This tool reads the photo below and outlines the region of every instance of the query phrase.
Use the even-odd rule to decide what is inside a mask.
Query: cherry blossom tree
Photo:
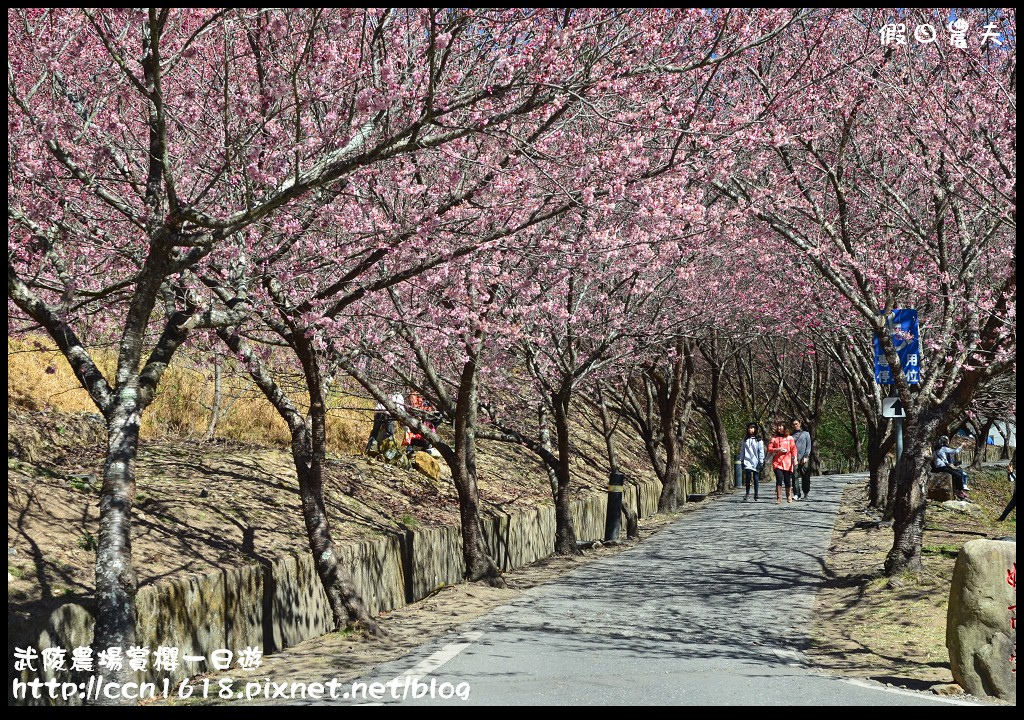
[[[139,420],[157,390],[163,371],[194,329],[262,322],[268,330],[275,313],[300,360],[314,413],[319,376],[316,322],[333,321],[356,300],[467,253],[524,225],[524,216],[477,239],[447,236],[436,254],[413,242],[417,262],[394,262],[394,249],[411,238],[439,237],[438,223],[464,221],[467,234],[480,231],[472,203],[480,187],[518,201],[540,167],[576,152],[551,123],[572,107],[589,107],[590,117],[624,135],[603,157],[590,156],[607,177],[625,169],[625,177],[593,187],[542,188],[557,206],[589,205],[592,197],[620,200],[630,181],[674,166],[682,148],[714,145],[700,113],[725,107],[714,88],[731,63],[780,39],[805,13],[785,11],[362,9],[11,9],[9,19],[9,296],[16,312],[50,333],[106,419],[110,441],[104,474],[97,567],[95,647],[128,646],[134,641],[136,587],[131,555],[131,525]],[[433,188],[419,214],[388,213],[395,197],[425,192],[421,169],[431,152],[435,169],[448,146],[472,161],[472,144],[480,143],[480,170],[462,187],[459,172]],[[119,359],[113,379],[100,373],[89,345],[116,335]],[[283,406],[295,436],[309,435],[313,465],[321,426]],[[324,244],[329,227],[342,229],[344,243]],[[635,152],[645,142],[660,144],[661,156]],[[642,124],[650,132],[637,142],[628,135]],[[532,169],[525,178],[517,157]]]
[[[673,143],[658,164],[632,154],[645,141],[619,137],[625,124],[637,122],[649,104],[640,78],[654,78],[653,87],[667,94],[658,75],[694,74],[694,80],[684,87],[693,94],[708,84],[716,69],[733,51],[716,55],[708,51],[689,65],[634,64],[639,38],[646,41],[643,52],[679,54],[680,17],[660,17],[639,36],[631,31],[635,19],[613,14],[590,28],[576,15],[567,15],[554,25],[562,34],[554,40],[565,55],[582,54],[565,68],[578,89],[554,97],[563,99],[529,122],[491,128],[489,135],[503,134],[515,142],[495,145],[494,140],[460,139],[449,142],[450,155],[417,153],[404,182],[378,175],[369,184],[392,227],[416,227],[416,232],[394,233],[382,244],[421,256],[453,260],[575,208],[601,198],[620,198],[627,188],[676,166],[680,143],[695,113],[694,103],[675,100],[657,105],[658,119],[645,127]],[[310,333],[317,322],[332,334],[333,357],[395,415],[410,420],[400,408],[390,406],[383,390],[345,362],[346,348],[366,347],[365,341],[340,340],[346,335],[339,314],[350,300],[334,300],[336,293],[350,299],[368,292],[353,272],[343,272],[341,281],[327,285],[288,306]],[[447,401],[446,395],[435,388],[437,403],[450,407],[458,427],[450,461],[463,501],[465,546],[469,577],[494,576],[494,568],[480,551],[477,513],[475,505],[471,465],[475,400],[465,400],[473,409],[464,409],[462,393]],[[371,268],[382,278],[373,285],[378,289],[408,280],[438,263],[433,260],[400,270],[382,258],[359,268],[360,274]],[[482,336],[465,346],[469,360],[458,386],[471,394],[475,393],[476,358],[481,351]],[[598,63],[587,40],[595,30],[612,31],[606,63]],[[727,15],[698,28],[695,38],[718,43],[730,20]],[[758,23],[742,23],[738,38],[755,37],[748,47],[765,39],[748,35]],[[409,198],[424,200],[407,221]],[[472,327],[457,330],[473,338],[482,331]],[[478,166],[479,172],[466,175],[466,162]],[[480,218],[483,208],[489,208],[498,217]],[[475,288],[478,278],[469,277],[465,287]],[[650,43],[652,33],[661,33],[659,43]],[[322,320],[310,320],[314,311],[323,314]],[[494,296],[480,287],[479,296]],[[579,105],[575,116],[566,112]],[[576,45],[563,46],[568,37]]]
[[[1007,374],[993,378],[978,390],[971,408],[967,412],[963,424],[973,432],[975,439],[974,457],[971,463],[972,468],[979,468],[985,459],[987,441],[993,431],[1002,434],[1006,431],[1006,421],[1015,418],[1016,397],[1015,376]],[[1001,459],[1009,459],[1009,438],[1003,435]],[[956,426],[951,423],[951,429]]]
[[[681,487],[682,453],[694,407],[695,364],[694,359],[695,352],[692,339],[679,336],[674,344],[636,368],[635,372],[623,376],[619,382],[613,384],[611,408],[640,436],[653,468],[662,485],[658,508],[660,512],[672,512],[686,501],[685,489]]]
[[[745,281],[757,282],[757,264],[737,263],[734,254],[725,250],[731,215],[721,215],[702,193],[702,175],[690,170],[683,188],[666,187],[664,194],[678,201],[666,209],[667,223],[643,226],[643,232],[656,239],[652,256],[637,254],[649,287],[655,288],[656,297],[633,312],[633,325],[646,331],[620,383],[613,407],[640,435],[662,487],[658,510],[669,513],[686,497],[680,497],[681,464],[690,421],[701,400],[697,366],[701,344],[714,334],[749,324],[750,313],[760,293],[740,292]],[[754,276],[747,275],[744,268],[754,270]],[[691,154],[692,160],[704,153]]]
[[[535,11],[367,10],[342,8],[329,10],[16,10],[9,11],[9,297],[17,308],[52,335],[107,420],[111,440],[104,483],[97,563],[97,648],[133,642],[135,580],[131,564],[130,524],[139,420],[175,351],[192,328],[218,323],[182,273],[203,261],[215,275],[235,260],[264,255],[255,245],[266,235],[253,226],[277,222],[276,214],[296,203],[327,206],[360,170],[498,128],[511,118],[533,114],[618,74],[623,84],[631,74],[678,73],[714,66],[759,39],[752,24],[719,42],[717,56],[708,51],[722,24],[704,21],[691,34],[705,39],[694,54],[661,12],[627,20],[623,12],[603,11],[565,15]],[[118,369],[112,383],[99,372],[79,328],[96,307],[106,328],[120,328]],[[286,215],[283,229],[299,236],[302,212]],[[368,248],[358,262],[371,266],[387,249]],[[245,297],[222,297],[237,311],[246,308]],[[768,14],[765,25],[785,23],[784,16]],[[144,363],[147,333],[157,336]],[[660,34],[667,42],[645,45]]]
[[[422,436],[439,452],[451,471],[459,502],[466,580],[503,585],[500,570],[483,534],[481,501],[477,480],[476,464],[480,409],[486,403],[483,384],[509,371],[507,346],[516,335],[514,327],[505,310],[520,286],[514,279],[522,247],[481,252],[465,263],[449,263],[398,287],[390,288],[388,301],[366,309],[358,326],[360,339],[350,337],[344,348],[332,346],[332,360],[358,381],[391,415]],[[396,388],[418,392],[434,410],[430,413],[392,401],[390,392]]]
[[[203,18],[195,14],[171,23],[168,12],[13,10],[9,12],[9,299],[17,311],[50,334],[102,414],[108,429],[108,449],[103,473],[96,567],[96,648],[134,644],[136,575],[132,566],[130,520],[135,491],[134,465],[140,421],[173,355],[193,329],[229,321],[233,318],[198,303],[180,277],[181,271],[206,260],[217,245],[234,245],[230,232],[200,228],[182,219],[179,202],[187,196],[208,201],[177,160],[190,149],[175,145],[165,82],[203,33]],[[100,372],[91,347],[116,336],[117,366],[112,379]]]
[[[563,225],[572,238],[571,253],[547,261],[546,271],[537,274],[538,300],[520,309],[525,338],[516,349],[534,381],[537,395],[554,424],[556,468],[556,553],[574,553],[576,540],[568,503],[571,492],[570,465],[572,450],[569,430],[574,396],[589,385],[613,380],[644,357],[652,358],[669,338],[680,337],[680,329],[690,318],[676,301],[681,262],[690,251],[689,241],[698,235],[671,225],[667,213],[627,200],[607,209],[599,222],[588,213],[580,217],[577,226]],[[675,441],[675,414],[669,409],[664,426]],[[669,473],[679,472],[674,456],[669,458]],[[674,488],[677,477],[668,477]],[[666,398],[673,393],[666,388]]]
[[[779,43],[746,70],[764,106],[763,123],[750,130],[751,154],[734,156],[715,186],[773,231],[788,252],[810,265],[880,337],[885,355],[894,371],[894,386],[907,411],[907,441],[897,488],[893,547],[885,563],[888,574],[919,568],[924,506],[921,478],[927,473],[932,441],[971,401],[980,385],[1014,364],[1013,313],[1015,262],[1012,250],[1015,227],[1015,89],[1015,13],[957,12],[974,28],[992,21],[999,30],[999,45],[973,37],[964,49],[946,43],[883,45],[878,30],[894,20],[884,12],[829,11],[801,23],[802,43]],[[924,336],[921,384],[912,383],[903,372],[884,320],[889,309],[912,306],[920,311]],[[951,13],[943,11],[913,11],[900,21],[946,26]]]

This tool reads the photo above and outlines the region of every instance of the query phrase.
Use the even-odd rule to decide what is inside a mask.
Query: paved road
[[[405,703],[505,705],[940,705],[956,701],[928,694],[896,690],[868,681],[852,681],[821,675],[808,668],[802,652],[808,641],[814,593],[822,579],[824,559],[844,485],[862,474],[815,478],[810,501],[775,506],[773,498],[745,504],[738,493],[682,518],[633,549],[591,563],[556,582],[531,589],[514,602],[493,611],[452,635],[428,644],[399,661],[381,667],[365,683],[388,683],[379,702],[394,704],[393,695],[406,693]],[[412,700],[415,688],[424,698]]]

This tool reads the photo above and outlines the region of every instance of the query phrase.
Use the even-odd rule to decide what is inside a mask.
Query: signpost
[[[886,328],[895,348],[907,382],[913,385],[921,383],[920,361],[921,357],[919,328],[917,311],[913,309],[893,309],[886,316]],[[875,381],[881,385],[893,384],[892,372],[881,346],[880,338],[876,335],[873,340]]]
[[[886,330],[896,351],[906,382],[910,385],[919,385],[921,381],[921,346],[917,311],[913,309],[899,309],[895,308],[885,315]],[[899,397],[889,397],[882,400],[882,417],[893,418],[895,422],[897,483],[899,481],[899,469],[903,451],[902,419],[906,417],[906,411]],[[880,385],[894,385],[894,380],[891,368],[883,351],[880,337],[876,334],[873,340],[875,381]]]
[[[903,451],[903,436],[902,427],[903,423],[902,419],[906,417],[905,409],[899,397],[889,397],[882,400],[882,416],[886,418],[893,418],[895,426],[896,460],[897,484],[899,480],[899,469]]]
[[[882,399],[882,416],[888,418],[902,418],[906,417],[905,409],[899,397],[891,397]]]

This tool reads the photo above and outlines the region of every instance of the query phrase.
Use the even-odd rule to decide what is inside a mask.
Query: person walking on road
[[[769,441],[767,452],[773,455],[772,464],[776,482],[776,504],[781,504],[782,487],[785,487],[788,504],[793,502],[792,485],[797,456],[796,444],[791,436],[787,432],[785,424],[780,421],[776,427],[776,435]]]
[[[750,423],[747,427],[747,434],[742,446],[741,458],[743,469],[743,477],[746,490],[744,501],[748,501],[750,496],[751,482],[753,482],[754,494],[754,501],[758,501],[760,471],[765,459],[765,449],[763,441],[759,436],[756,423]]]
[[[797,460],[794,479],[794,494],[797,500],[806,499],[809,493],[810,485],[810,467],[809,460],[812,444],[810,433],[802,428],[801,420],[792,419],[793,432],[792,436],[797,448]]]

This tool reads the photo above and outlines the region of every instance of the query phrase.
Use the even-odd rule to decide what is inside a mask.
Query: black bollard
[[[617,541],[620,530],[620,523],[623,487],[625,479],[624,475],[616,472],[611,474],[608,489],[607,511],[606,518],[605,542]]]

